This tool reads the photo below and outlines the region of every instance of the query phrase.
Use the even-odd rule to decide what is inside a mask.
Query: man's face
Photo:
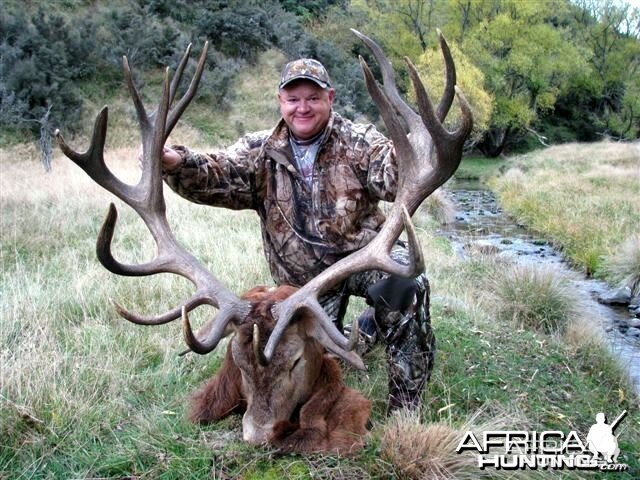
[[[311,138],[324,129],[330,116],[335,93],[333,89],[323,89],[313,81],[303,80],[298,80],[286,86],[280,90],[278,95],[281,114],[292,133],[298,138],[303,140]]]

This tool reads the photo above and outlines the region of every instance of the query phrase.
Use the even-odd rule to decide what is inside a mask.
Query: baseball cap
[[[316,60],[308,58],[297,59],[286,64],[282,72],[279,87],[281,89],[295,80],[302,79],[307,79],[315,82],[321,87],[325,89],[331,88],[331,82],[328,73],[322,64]]]

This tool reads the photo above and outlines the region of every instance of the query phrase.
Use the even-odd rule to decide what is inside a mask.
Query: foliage
[[[371,101],[365,91],[356,58],[349,52],[335,46],[329,39],[320,39],[302,27],[302,23],[320,15],[325,7],[344,8],[343,2],[304,2],[295,8],[292,3],[272,1],[258,2],[250,0],[219,1],[207,0],[169,2],[165,0],[141,0],[137,2],[113,2],[91,8],[88,2],[68,2],[47,10],[40,8],[25,8],[17,2],[9,2],[9,14],[2,16],[0,47],[3,76],[0,85],[0,124],[13,132],[25,127],[37,135],[44,115],[51,105],[51,124],[69,130],[78,126],[86,86],[92,85],[91,90],[104,92],[121,83],[121,64],[123,56],[127,56],[135,73],[168,65],[174,68],[187,43],[192,42],[197,51],[208,38],[211,47],[198,101],[213,104],[219,110],[227,110],[233,101],[233,83],[241,69],[248,64],[254,65],[262,53],[274,46],[283,50],[288,60],[302,56],[318,58],[326,65],[339,92],[337,105],[347,116],[354,118],[364,113],[375,116]]]
[[[322,16],[327,9],[337,4],[341,6],[346,1],[342,0],[279,0],[279,2],[286,11],[291,12],[298,16],[302,17],[306,20],[311,20],[312,18]]]
[[[60,15],[46,12],[42,7],[30,17],[17,10],[14,15],[0,15],[1,48],[0,69],[3,73],[0,83],[0,126],[4,129],[19,130],[24,129],[39,133],[41,120],[51,108],[51,123],[58,124],[65,120],[76,121],[80,116],[81,96],[74,82],[86,74],[89,68],[78,64],[75,59],[84,57],[92,42],[83,35],[87,24],[80,24],[77,30],[68,29],[65,19]]]
[[[491,121],[491,134],[481,147],[486,154],[495,155],[500,153],[514,134],[521,134],[531,127],[539,116],[553,109],[557,98],[568,78],[585,67],[584,52],[572,43],[564,32],[551,24],[551,17],[564,7],[560,2],[549,0],[535,9],[528,2],[511,4],[504,2],[504,10],[478,23],[465,37],[463,48],[486,75],[486,87],[495,97],[495,106]],[[509,8],[517,5],[527,5],[520,8]],[[502,141],[487,141],[497,137]]]
[[[457,44],[468,62],[481,76],[469,77],[476,85],[464,87],[471,99],[484,97],[492,99],[489,110],[477,108],[487,102],[475,103],[480,121],[475,133],[483,138],[479,146],[486,155],[497,156],[506,148],[531,147],[537,142],[555,143],[577,139],[593,140],[603,135],[631,139],[638,137],[638,88],[639,10],[611,0],[584,1],[548,0],[525,2],[514,0],[485,1],[481,0],[429,1],[352,0],[349,12],[353,23],[362,25],[380,41],[395,63],[400,63],[405,54],[415,62],[422,55],[430,55],[436,42],[436,26],[441,29],[451,44]],[[462,78],[472,70],[462,65]]]

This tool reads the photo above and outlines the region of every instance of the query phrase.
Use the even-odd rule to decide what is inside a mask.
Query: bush
[[[242,58],[252,62],[256,61],[258,53],[272,45],[276,37],[271,19],[262,8],[248,5],[244,6],[226,7],[216,10],[202,9],[195,25],[195,35],[209,39],[213,47],[228,56]]]
[[[0,16],[0,70],[4,73],[0,85],[0,125],[4,128],[29,130],[35,134],[39,133],[42,121],[50,110],[50,122],[55,125],[67,124],[75,125],[80,117],[82,99],[74,82],[86,74],[86,67],[78,65],[77,58],[84,58],[91,47],[91,41],[81,36],[62,16],[52,13],[46,13],[42,8],[30,17],[19,11],[12,15]]]

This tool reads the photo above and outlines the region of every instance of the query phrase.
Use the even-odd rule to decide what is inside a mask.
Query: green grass
[[[484,181],[497,174],[500,169],[504,167],[506,162],[503,158],[490,158],[474,156],[465,156],[455,174],[454,178],[460,180],[477,180]]]
[[[190,425],[184,417],[187,394],[217,370],[221,351],[207,356],[176,356],[183,348],[179,324],[148,328],[128,324],[117,316],[109,300],[115,299],[133,310],[153,313],[168,309],[190,294],[190,284],[166,275],[145,279],[118,278],[105,271],[94,257],[94,242],[110,196],[92,185],[78,169],[56,157],[53,174],[44,174],[34,159],[15,165],[2,161],[2,296],[0,332],[2,375],[0,379],[0,478],[143,478],[147,479],[220,478],[406,478],[401,460],[388,456],[385,356],[380,347],[367,357],[368,375],[347,371],[347,380],[373,401],[373,431],[365,450],[351,459],[323,456],[279,456],[270,449],[250,447],[242,442],[239,416],[205,427]],[[587,429],[599,410],[614,414],[626,408],[630,414],[621,433],[622,460],[638,472],[639,465],[631,453],[640,449],[640,428],[637,404],[618,368],[601,347],[574,345],[559,337],[517,327],[496,317],[483,300],[491,290],[486,277],[505,268],[488,257],[475,257],[465,262],[454,257],[445,241],[423,229],[421,233],[433,294],[432,317],[438,340],[438,355],[432,381],[424,396],[422,415],[424,423],[442,422],[459,429],[474,413],[491,408],[516,409],[531,428]],[[257,219],[249,212],[230,212],[193,205],[169,194],[168,213],[177,237],[237,293],[270,281],[262,255]],[[133,261],[149,258],[153,247],[142,224],[122,205],[114,249],[120,260]],[[135,169],[113,159],[114,166],[132,179]],[[114,148],[112,156],[132,157],[133,152]],[[353,305],[349,315],[356,315],[363,304]],[[201,323],[207,316],[200,311],[194,320]],[[634,474],[621,474],[615,478],[630,479]]]
[[[602,277],[606,276],[613,282],[625,281],[607,263],[609,258],[614,258],[627,241],[640,233],[640,145],[602,142],[597,144],[571,144],[554,147],[511,159],[509,163],[510,170],[493,180],[491,184],[498,194],[501,204],[520,221],[551,240],[562,249],[566,256],[587,273]]]

